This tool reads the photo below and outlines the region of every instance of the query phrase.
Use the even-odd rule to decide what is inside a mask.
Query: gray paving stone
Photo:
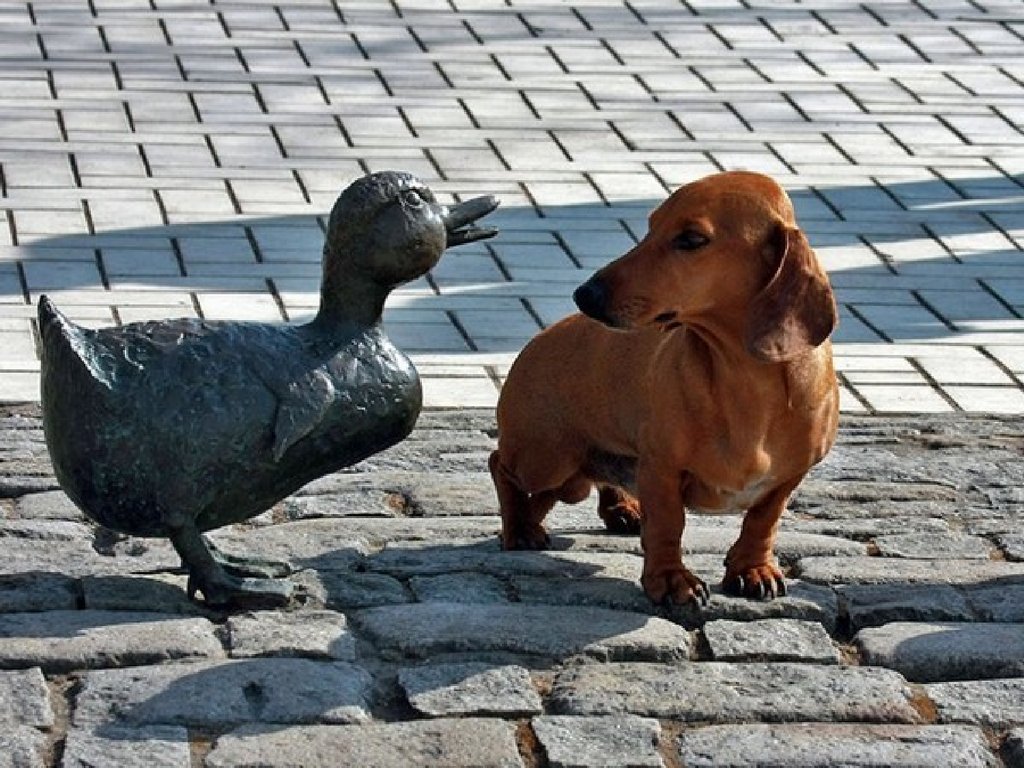
[[[992,553],[992,547],[984,538],[967,534],[952,532],[948,533],[913,533],[895,534],[877,537],[875,543],[881,555],[887,557],[961,560],[965,559],[988,560]]]
[[[1024,533],[1004,533],[996,536],[996,541],[1008,559],[1014,561],[1024,561]]]
[[[241,530],[230,528],[222,528],[210,533],[210,538],[224,551],[233,554],[253,554],[261,557],[288,561],[297,569],[310,567],[340,569],[351,568],[367,551],[367,544],[348,530],[345,521],[313,519],[302,520],[254,529]]]
[[[990,584],[983,584],[965,587],[964,593],[968,603],[982,621],[1024,623],[1024,583],[1006,584],[995,582]]]
[[[826,664],[838,664],[840,660],[838,650],[833,644],[829,635],[821,625],[814,622],[789,619],[768,619],[746,622],[727,620],[717,620],[706,623],[702,630],[716,661],[804,662]]]
[[[948,584],[915,584],[895,583],[839,586],[835,589],[840,597],[852,631],[899,621],[970,621],[974,616],[971,605],[961,592]]]
[[[84,518],[81,512],[62,490],[50,490],[41,494],[29,494],[19,498],[13,507],[19,518],[58,520],[76,520],[81,522]]]
[[[410,578],[409,584],[419,601],[426,602],[509,603],[508,588],[504,582],[491,575],[469,572]]]
[[[153,666],[90,671],[86,675],[73,717],[76,726],[113,724],[134,726],[177,725],[209,729],[225,729],[246,723],[360,723],[369,720],[367,697],[371,680],[367,672],[354,664],[290,658],[260,658],[228,661],[179,662]]]
[[[1005,678],[1001,679],[960,681],[928,684],[924,686],[926,694],[936,706],[939,722],[950,723],[965,723],[997,728],[1005,728],[1024,724],[1024,678]]]
[[[948,623],[895,622],[884,626],[859,630],[854,639],[863,654],[866,663],[895,669],[913,681],[926,682],[1024,676],[1024,625],[1008,623]]]
[[[48,740],[44,734],[34,728],[23,726],[15,726],[0,733],[0,768],[45,768]]]
[[[0,576],[0,613],[63,610],[73,610],[78,607],[79,591],[78,580],[59,573],[30,572]]]
[[[830,588],[789,580],[787,584],[787,596],[768,601],[757,601],[723,594],[717,586],[711,586],[711,597],[708,607],[682,606],[671,609],[670,618],[688,627],[695,627],[719,619],[742,621],[775,618],[797,619],[818,622],[830,630],[835,629],[838,612],[838,602],[835,592]],[[598,576],[570,578],[515,575],[509,580],[520,601],[531,604],[562,605],[589,605],[619,610],[656,613],[662,610],[651,603],[636,581]]]
[[[396,579],[385,574],[352,572],[343,570],[337,570],[332,567],[318,570],[305,570],[289,578],[296,585],[302,587],[315,602],[336,610],[347,610],[405,603],[411,600],[408,590]]]
[[[1008,768],[1020,768],[1024,767],[1024,728],[1019,728],[1011,731],[1006,740],[1004,747],[1004,754]]]
[[[480,716],[519,717],[539,714],[543,710],[541,698],[534,687],[527,669],[514,665],[496,666],[484,663],[455,663],[451,664],[432,664],[402,669],[399,674],[399,682],[413,708],[421,714],[433,717],[458,716]]]
[[[501,720],[477,718],[459,718],[353,726],[305,726],[283,729],[261,726],[245,726],[218,738],[206,761],[207,768],[248,768],[254,765],[253,756],[264,756],[258,764],[286,768],[306,768],[313,766],[349,765],[371,768],[521,768],[523,764],[517,751],[513,724]]]
[[[261,611],[232,616],[227,621],[230,655],[234,658],[245,658],[262,656],[297,656],[333,659],[341,661],[356,661],[355,639],[349,631],[346,618],[343,614],[330,611],[311,610],[293,612]]]
[[[213,624],[204,618],[191,618],[153,613],[98,611],[50,611],[43,613],[21,613],[0,615],[0,666],[8,668],[40,666],[44,671],[58,673],[82,669],[145,664],[183,658],[216,658],[225,655]]]
[[[582,654],[601,659],[681,660],[689,657],[692,639],[684,629],[663,619],[640,614],[587,607],[426,603],[375,608],[355,613],[352,617],[358,630],[379,649],[400,653],[413,658],[425,658],[447,653],[470,653],[505,652],[553,658]]]
[[[911,703],[912,694],[903,677],[887,669],[782,663],[737,664],[721,662],[673,665],[636,663],[592,664],[563,670],[556,676],[551,696],[551,708],[559,714],[588,715],[628,713],[644,716],[713,723],[811,721],[840,722],[851,721],[916,723],[921,719]]]
[[[54,724],[54,714],[50,703],[49,692],[40,668],[31,668],[23,670],[0,671],[0,722],[6,726],[19,725],[49,728]]]
[[[189,599],[186,592],[187,578],[185,574],[154,573],[150,574],[108,575],[85,576],[79,581],[85,609],[112,611],[133,611],[203,615],[207,613],[200,604]]]
[[[532,726],[552,768],[660,768],[665,764],[657,749],[660,736],[660,726],[657,720],[629,715],[614,715],[591,717],[549,715],[536,718],[532,721]]]
[[[103,726],[96,728],[71,728],[67,735],[61,764],[62,768],[93,768],[97,766],[117,766],[121,768],[188,768],[192,766],[188,731],[185,727],[152,725],[138,728]]]
[[[885,766],[915,768],[940,765],[975,766],[996,766],[1000,763],[991,751],[984,733],[976,728],[949,726],[798,724],[772,725],[749,724],[745,725],[716,725],[684,731],[678,740],[679,756],[686,766],[720,766],[732,768],[767,766],[802,768],[829,768],[833,766]]]
[[[142,539],[118,540],[109,543],[80,538],[68,540],[55,539],[44,542],[27,538],[9,537],[2,541],[6,557],[0,564],[0,575],[34,573],[62,573],[69,576],[83,576],[99,574],[124,574],[174,568],[181,563],[168,543]],[[105,550],[99,551],[98,546]]]
[[[996,580],[1006,583],[1024,582],[1024,564],[1007,562],[970,560],[925,560],[871,557],[810,557],[800,561],[800,577],[808,582],[830,584],[922,584],[926,583],[964,585]]]

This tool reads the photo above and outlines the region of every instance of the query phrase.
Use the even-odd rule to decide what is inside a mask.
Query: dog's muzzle
[[[574,301],[582,313],[598,321],[610,326],[615,326],[614,320],[608,313],[608,292],[604,282],[596,277],[593,277],[577,288],[573,295]]]

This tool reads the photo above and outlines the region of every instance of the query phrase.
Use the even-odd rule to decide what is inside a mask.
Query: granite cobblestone
[[[756,602],[721,594],[722,554],[740,524],[735,516],[689,518],[686,561],[713,586],[707,608],[651,606],[637,584],[642,560],[635,538],[605,535],[590,503],[556,508],[550,519],[553,548],[546,552],[501,552],[497,509],[486,499],[485,461],[494,439],[492,412],[427,410],[409,441],[363,464],[313,483],[280,508],[303,502],[308,515],[273,514],[213,534],[223,549],[292,560],[298,596],[288,609],[224,614],[187,601],[175,556],[164,542],[113,536],[96,528],[53,492],[19,491],[4,499],[0,543],[9,556],[0,585],[0,716],[5,749],[26,765],[329,765],[338,753],[367,765],[626,765],[700,764],[716,754],[720,763],[810,765],[1016,764],[1021,720],[1023,570],[1012,560],[950,558],[950,547],[991,543],[1021,525],[1020,498],[1007,483],[1018,477],[1024,430],[1007,417],[848,417],[836,448],[806,481],[783,523],[783,562],[790,575],[787,597]],[[52,482],[35,405],[0,411],[0,477],[29,476]],[[330,506],[348,503],[360,513],[346,516]],[[458,735],[472,725],[475,742]]]

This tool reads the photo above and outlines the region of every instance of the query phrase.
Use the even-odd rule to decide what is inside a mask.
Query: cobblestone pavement
[[[836,448],[799,489],[783,522],[777,553],[788,572],[790,595],[766,603],[726,597],[715,588],[708,609],[655,609],[640,591],[639,541],[602,532],[592,503],[554,510],[551,552],[501,552],[496,541],[499,520],[484,462],[494,443],[490,411],[428,411],[408,441],[343,473],[322,478],[249,524],[213,534],[221,549],[290,560],[298,599],[288,610],[212,614],[186,601],[174,551],[163,541],[121,538],[91,527],[57,489],[45,454],[36,405],[0,410],[0,744],[0,766],[302,767],[351,765],[444,768],[506,766],[1024,766],[1024,462],[1020,418],[975,416],[847,417]],[[690,517],[684,539],[688,565],[712,584],[721,578],[723,554],[739,530],[736,517]]]
[[[270,0],[0,0],[0,319],[0,400],[21,401],[38,397],[32,305],[44,290],[82,323],[97,325],[182,314],[295,321],[307,318],[316,305],[323,216],[340,188],[369,169],[398,168],[417,172],[445,196],[495,193],[503,202],[501,238],[447,256],[431,276],[393,295],[386,321],[396,340],[416,355],[434,406],[490,406],[511,357],[536,330],[571,310],[571,288],[642,235],[646,213],[676,185],[721,168],[747,168],[773,173],[793,194],[804,227],[830,271],[843,308],[838,351],[847,412],[1024,411],[1024,267],[1024,13],[1018,0],[811,0],[578,0],[391,0],[274,2]]]

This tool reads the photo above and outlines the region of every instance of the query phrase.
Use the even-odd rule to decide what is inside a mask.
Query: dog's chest
[[[759,501],[774,486],[774,477],[766,474],[745,478],[743,486],[733,488],[711,485],[698,480],[691,488],[685,501],[687,507],[696,513],[711,514],[727,514],[744,512]]]

